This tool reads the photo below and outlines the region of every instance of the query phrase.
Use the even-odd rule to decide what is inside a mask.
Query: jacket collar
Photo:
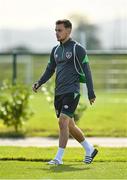
[[[61,45],[66,46],[67,45],[71,42],[69,41],[72,41],[72,38],[69,38],[66,42],[62,43],[61,41],[60,44]]]

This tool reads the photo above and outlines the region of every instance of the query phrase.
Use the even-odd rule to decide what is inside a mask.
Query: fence
[[[114,90],[125,90],[127,87],[127,52],[125,51],[113,51],[109,52],[95,51],[88,51],[93,78],[94,82],[94,87],[97,89]],[[31,84],[40,77],[42,72],[44,71],[49,58],[49,54],[37,53],[20,53],[16,52],[18,53],[0,53],[0,70],[1,74],[0,78],[0,82],[2,82],[2,80],[7,79],[13,83],[14,84],[17,82],[21,82],[29,84]]]

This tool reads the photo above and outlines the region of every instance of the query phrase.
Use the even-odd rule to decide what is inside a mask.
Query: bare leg
[[[84,141],[85,137],[84,139],[84,135],[80,128],[77,127],[74,121],[74,119],[71,119],[69,122],[69,131],[72,136],[80,143],[83,141]]]
[[[69,122],[71,119],[67,116],[65,114],[61,114],[59,120],[59,126],[60,130],[59,139],[59,147],[64,148],[66,147],[69,136],[69,130],[68,125],[69,127]]]
[[[69,122],[71,119],[66,115],[61,113],[59,119],[59,126],[60,130],[59,137],[59,147],[55,157],[54,160],[49,161],[49,164],[63,164],[62,160],[63,154],[64,156],[64,151],[66,147],[68,141],[69,135],[69,129],[68,125],[69,127]]]

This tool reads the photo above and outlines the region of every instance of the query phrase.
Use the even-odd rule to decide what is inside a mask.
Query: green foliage
[[[94,24],[92,24],[86,16],[83,16],[79,14],[72,14],[71,17],[73,20],[75,24],[75,28],[73,32],[73,35],[76,40],[82,44],[83,39],[82,36],[82,34],[84,38],[84,42],[86,45],[87,49],[92,50],[101,49],[101,44],[99,38],[97,37],[98,27]]]
[[[84,102],[80,101],[79,102],[79,103],[75,112],[74,117],[75,122],[77,123],[83,115],[85,110],[87,109],[87,106]]]
[[[13,86],[8,83],[4,81],[0,89],[0,119],[2,119],[5,125],[8,126],[13,126],[16,132],[18,132],[19,128],[21,128],[25,121],[28,120],[29,117],[32,113],[32,111],[30,111],[28,106],[28,102],[30,95],[28,88],[26,86],[19,84]]]
[[[54,94],[54,87],[53,82],[54,82],[51,78],[44,86],[43,84],[42,90],[45,95],[46,99],[50,104],[51,106],[51,108],[53,108]],[[80,101],[75,112],[74,117],[75,122],[78,122],[79,120],[82,116],[84,112],[87,108],[87,105],[85,103]]]

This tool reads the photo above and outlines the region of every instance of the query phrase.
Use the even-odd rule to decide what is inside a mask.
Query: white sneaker
[[[63,163],[64,162],[54,159],[52,160],[51,160],[47,163],[50,165],[62,165]]]

